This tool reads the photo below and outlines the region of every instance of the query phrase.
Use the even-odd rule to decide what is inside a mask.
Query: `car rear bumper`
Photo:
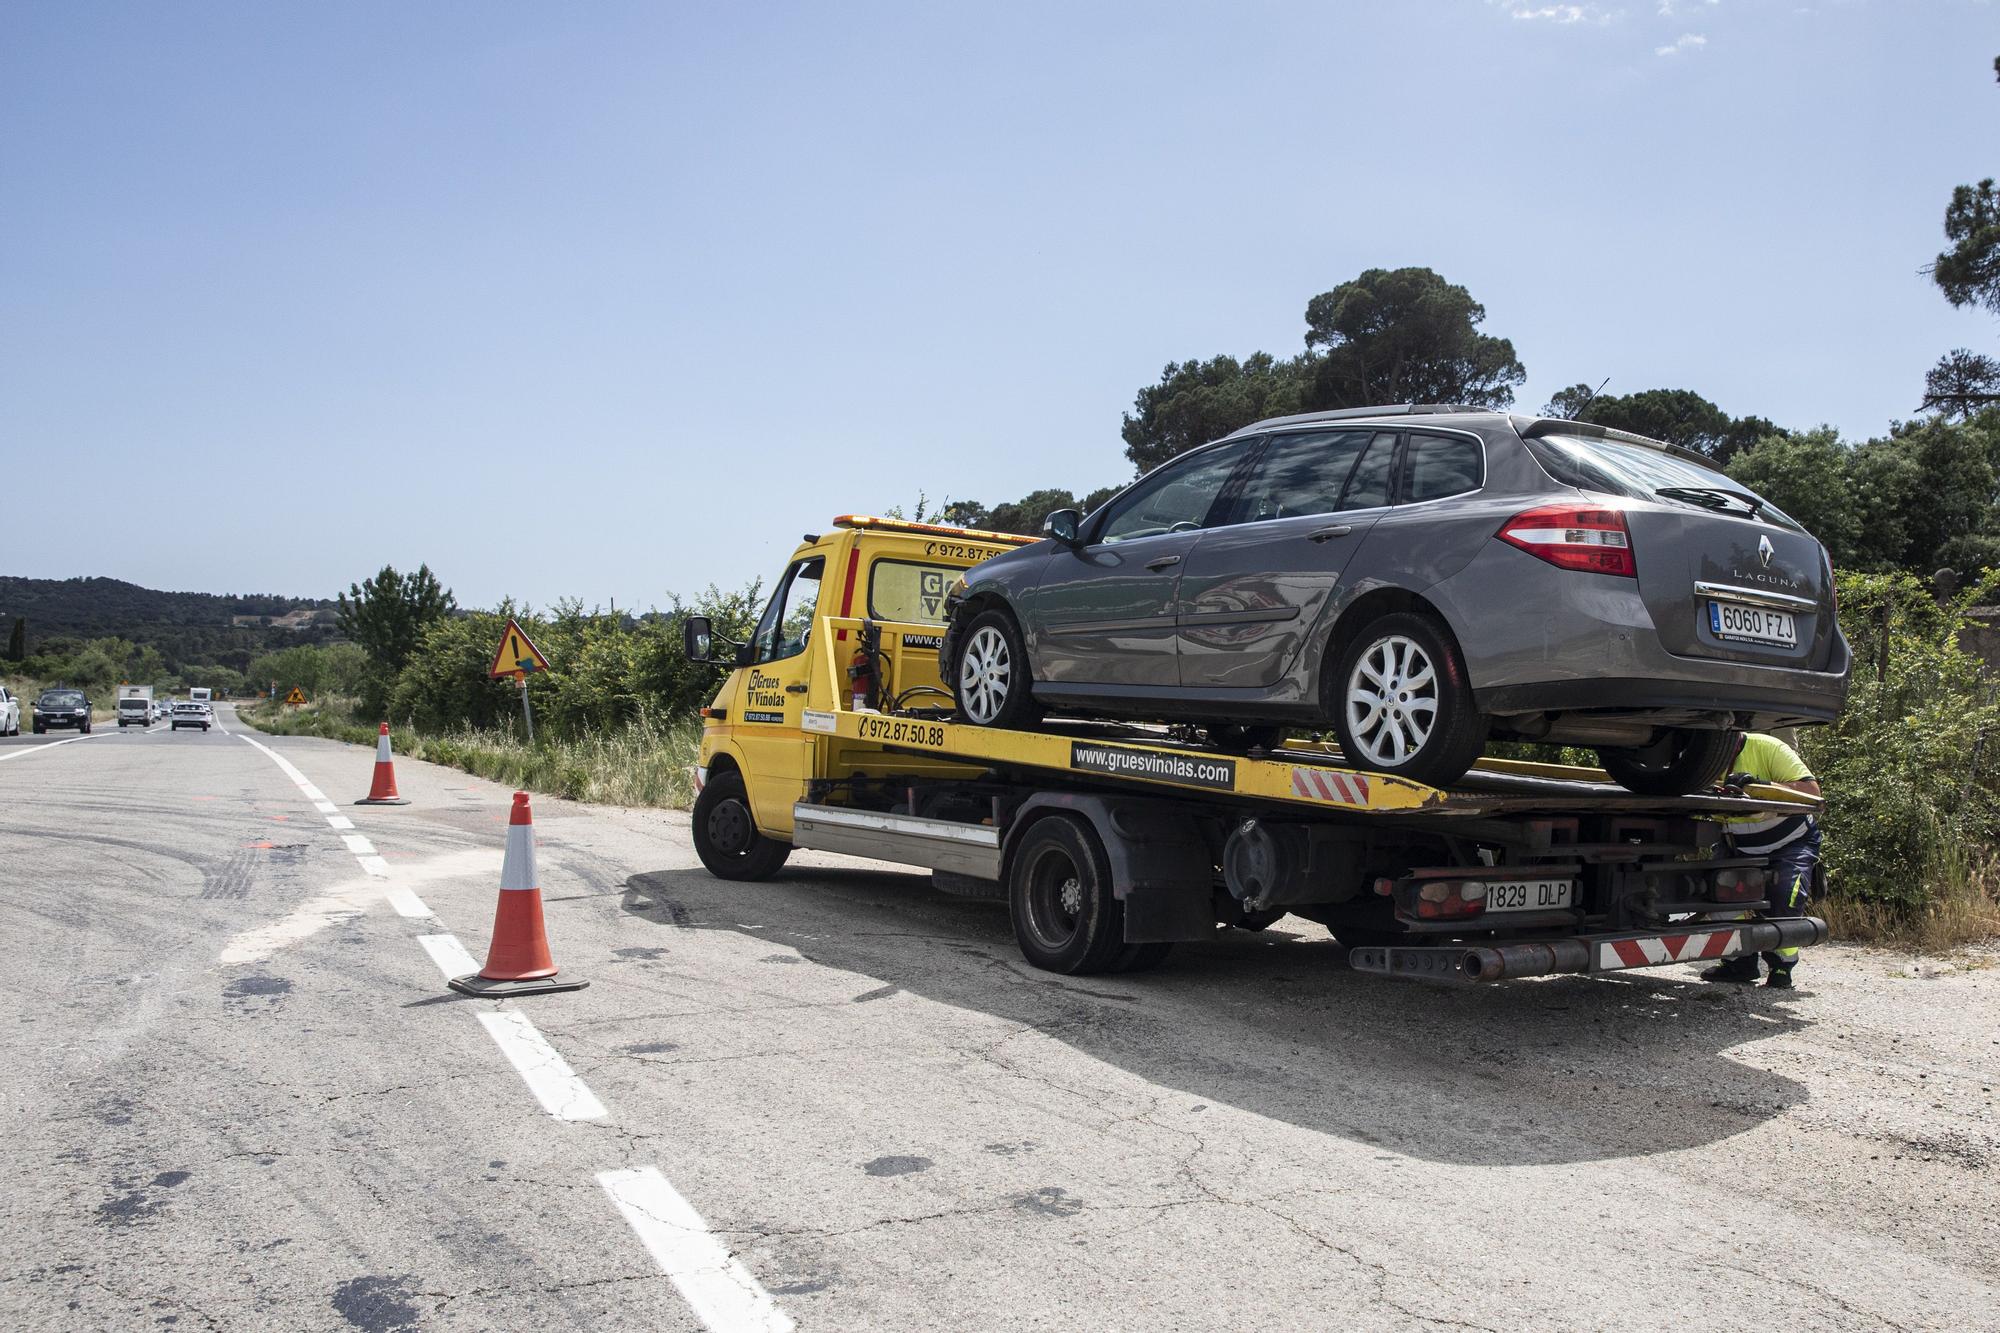
[[[1502,716],[1587,711],[1624,714],[1654,711],[1749,714],[1755,727],[1764,727],[1831,722],[1838,716],[1845,694],[1845,677],[1831,677],[1808,686],[1634,677],[1575,679],[1491,687],[1474,691],[1475,705],[1483,713]]]

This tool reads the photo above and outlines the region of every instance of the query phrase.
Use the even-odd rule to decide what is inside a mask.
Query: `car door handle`
[[[1165,555],[1146,562],[1146,568],[1153,571],[1163,570],[1179,564],[1182,557],[1178,555]]]
[[[807,684],[803,683],[792,683],[785,686],[786,692],[803,694],[807,692],[808,688]]]
[[[1348,535],[1353,531],[1352,526],[1347,524],[1339,524],[1324,527],[1314,530],[1307,535],[1307,539],[1315,543],[1322,543],[1331,539]]]

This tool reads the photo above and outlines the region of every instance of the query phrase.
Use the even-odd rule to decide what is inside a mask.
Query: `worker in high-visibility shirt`
[[[1732,847],[1738,854],[1769,855],[1768,918],[1803,917],[1810,905],[1814,875],[1819,863],[1820,835],[1817,818],[1807,812],[1729,821],[1725,827]],[[1728,784],[1741,787],[1751,782],[1771,783],[1817,797],[1822,788],[1796,751],[1775,736],[1750,732],[1743,736]],[[1760,975],[1758,955],[1748,953],[1705,970],[1701,976],[1712,981],[1755,983]],[[1767,986],[1790,989],[1798,948],[1784,948],[1761,955],[1770,968]]]

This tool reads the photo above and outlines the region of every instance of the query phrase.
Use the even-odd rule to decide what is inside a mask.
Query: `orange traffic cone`
[[[486,962],[479,973],[450,979],[449,988],[466,994],[499,997],[577,990],[589,985],[587,981],[557,980],[545,932],[535,858],[535,847],[528,793],[514,793],[494,928]]]
[[[358,805],[409,805],[409,800],[398,796],[392,761],[389,723],[385,721],[381,724],[372,783],[368,796],[354,803]]]

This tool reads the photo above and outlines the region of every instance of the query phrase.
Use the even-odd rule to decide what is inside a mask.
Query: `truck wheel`
[[[1331,719],[1345,758],[1355,766],[1436,786],[1448,785],[1462,776],[1481,755],[1488,730],[1487,720],[1477,712],[1462,660],[1440,623],[1426,615],[1398,611],[1365,625],[1339,658],[1330,682]]]
[[[712,776],[695,802],[692,817],[694,845],[701,860],[710,873],[727,880],[752,881],[768,879],[784,865],[791,850],[790,845],[767,838],[757,831],[741,773],[732,770]]]
[[[1037,968],[1072,975],[1115,971],[1125,952],[1123,906],[1115,897],[1108,863],[1094,830],[1068,816],[1051,816],[1032,824],[1013,853],[1009,876],[1009,900],[1015,935],[1025,958]]]
[[[1010,612],[992,607],[971,619],[957,652],[952,682],[958,715],[979,726],[1008,727],[1031,725],[1036,719],[1028,661],[1022,635]]]
[[[1675,796],[1706,790],[1726,776],[1739,748],[1739,733],[1732,731],[1674,730],[1647,749],[1598,749],[1599,762],[1616,782],[1631,791],[1642,795]]]

